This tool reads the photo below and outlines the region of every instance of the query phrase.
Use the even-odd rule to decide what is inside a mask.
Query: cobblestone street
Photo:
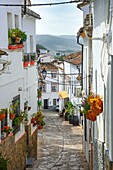
[[[63,118],[59,118],[58,113],[54,112],[50,112],[46,111],[48,112],[44,112],[46,125],[45,124],[44,128],[38,131],[38,157],[34,164],[33,170],[88,170],[88,166],[82,151],[82,127],[80,126],[74,126],[70,125],[66,120],[65,122]]]

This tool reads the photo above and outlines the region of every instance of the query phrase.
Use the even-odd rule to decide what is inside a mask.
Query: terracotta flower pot
[[[23,66],[26,67],[28,67],[29,63],[29,61],[25,61],[27,62],[23,62]]]
[[[92,112],[90,112],[89,115],[89,120],[94,121],[92,122],[96,121],[96,117],[94,113]]]
[[[14,120],[14,119],[16,115],[15,113],[11,113],[10,115],[10,119],[13,120]]]
[[[39,127],[38,125],[38,129],[42,129],[44,127],[40,125]]]
[[[18,44],[17,47],[18,48],[20,49],[24,47],[24,45],[22,44]]]
[[[32,118],[31,121],[31,123],[34,123],[35,119],[36,118]]]
[[[8,49],[13,50],[17,49],[17,45],[8,45]]]
[[[5,113],[1,113],[3,114],[0,114],[0,121],[2,121],[5,117]]]
[[[30,65],[33,66],[35,63],[35,61],[30,61]]]

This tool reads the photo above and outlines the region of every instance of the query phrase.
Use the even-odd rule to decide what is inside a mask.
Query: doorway
[[[44,109],[48,109],[48,99],[44,99]]]

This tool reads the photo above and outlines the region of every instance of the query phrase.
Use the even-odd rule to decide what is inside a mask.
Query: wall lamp
[[[45,80],[47,73],[46,69],[44,68],[42,71],[42,75],[44,80]]]

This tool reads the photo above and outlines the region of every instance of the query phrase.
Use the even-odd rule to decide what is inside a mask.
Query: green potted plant
[[[66,122],[68,119],[70,123],[72,122],[72,118],[74,113],[75,107],[76,106],[73,106],[72,102],[68,101],[70,102],[66,102],[65,108],[66,108],[65,118]]]
[[[41,110],[42,102],[42,100],[38,100],[38,104],[39,112]]]
[[[23,65],[24,67],[28,67],[29,63],[30,65],[29,56],[27,55],[23,55]]]
[[[24,47],[23,42],[26,41],[27,37],[26,33],[22,31],[18,28],[14,28],[16,29],[8,29],[8,40],[9,44],[8,49],[14,49],[12,50],[19,48],[23,48]]]
[[[15,117],[13,121],[13,126],[19,126],[20,124],[20,117]]]
[[[27,123],[28,119],[28,116],[26,112],[25,111],[21,111],[20,114],[20,122],[23,121],[23,123]]]
[[[17,113],[15,113],[18,106],[18,101],[16,101],[12,104],[10,104],[9,112],[10,116],[10,119],[13,120],[15,118],[16,114]]]
[[[33,55],[32,53],[31,58],[30,64],[31,66],[35,64],[36,58],[35,54]]]

